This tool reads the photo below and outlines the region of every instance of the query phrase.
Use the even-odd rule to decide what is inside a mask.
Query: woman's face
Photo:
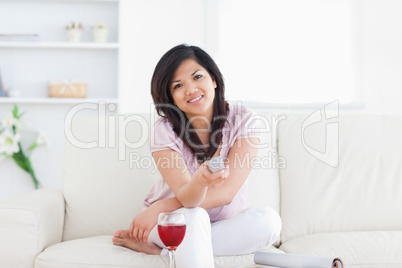
[[[212,120],[213,110],[213,103],[215,95],[216,82],[211,77],[206,69],[204,68],[193,59],[188,59],[183,61],[174,74],[170,86],[170,91],[176,106],[185,113],[188,119],[190,119],[195,116],[205,116],[208,120]]]

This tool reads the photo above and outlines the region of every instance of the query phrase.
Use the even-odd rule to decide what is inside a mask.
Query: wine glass
[[[176,268],[175,253],[176,248],[180,245],[184,237],[186,230],[186,222],[184,213],[172,212],[165,212],[159,214],[158,221],[158,230],[159,236],[161,240],[168,250],[169,252],[169,256],[170,268]]]

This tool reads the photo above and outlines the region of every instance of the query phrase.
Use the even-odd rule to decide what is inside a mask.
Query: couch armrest
[[[34,267],[34,262],[38,254],[42,252],[47,247],[56,243],[61,242],[64,222],[65,204],[62,191],[59,189],[43,189],[30,192],[26,194],[0,201],[0,267]]]

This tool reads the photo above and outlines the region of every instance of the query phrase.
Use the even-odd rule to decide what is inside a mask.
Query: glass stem
[[[175,250],[169,250],[169,264],[170,262],[169,268],[176,268],[176,261],[175,254]]]

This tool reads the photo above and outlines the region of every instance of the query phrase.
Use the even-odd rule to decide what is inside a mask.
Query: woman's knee
[[[208,214],[206,210],[202,208],[198,207],[194,207],[196,208],[181,208],[176,211],[185,214],[187,224],[191,223],[192,222],[205,222],[209,224],[210,223],[210,219]]]
[[[251,213],[255,219],[254,224],[255,229],[260,235],[260,237],[263,237],[270,241],[268,243],[273,244],[280,236],[282,226],[282,222],[280,217],[278,213],[273,209],[269,207],[251,207],[244,212]]]

